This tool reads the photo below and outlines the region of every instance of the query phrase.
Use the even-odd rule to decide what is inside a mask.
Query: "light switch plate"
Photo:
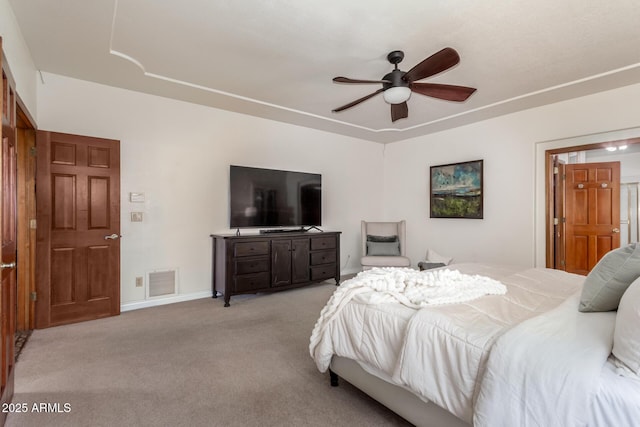
[[[130,198],[130,202],[136,202],[140,203],[141,202],[145,202],[145,193],[139,192],[130,192],[129,194]]]
[[[142,222],[143,220],[143,212],[131,212],[131,222]]]

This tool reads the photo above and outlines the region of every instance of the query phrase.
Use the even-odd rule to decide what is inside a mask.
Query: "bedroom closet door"
[[[14,353],[14,336],[16,329],[16,294],[17,272],[16,266],[17,254],[17,162],[16,139],[16,98],[15,85],[2,54],[0,61],[0,67],[2,71],[2,125],[0,133],[1,146],[0,153],[0,256],[1,263],[0,274],[0,382],[0,404],[10,403],[13,395],[15,358]],[[3,410],[0,414],[0,425],[4,424],[6,414]],[[2,44],[0,37],[0,53]]]
[[[36,328],[42,328],[120,314],[120,141],[51,132],[38,131],[36,136],[37,154],[36,196],[37,206],[37,235],[36,254],[38,261],[36,269],[37,285],[36,314]]]
[[[565,165],[565,246],[566,268],[567,272],[586,275],[607,252],[620,246],[620,162],[569,164]]]

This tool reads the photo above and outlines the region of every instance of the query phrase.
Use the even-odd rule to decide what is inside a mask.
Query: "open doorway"
[[[608,242],[612,247],[637,242],[640,235],[640,226],[638,222],[638,205],[640,190],[640,137],[545,150],[545,168],[546,216],[545,220],[546,248],[546,264],[547,268],[566,269],[565,260],[583,257],[584,261],[580,274],[586,274],[605,252],[596,248],[589,255],[585,249],[582,254],[571,253],[575,250],[575,245],[558,244],[566,238],[564,223],[566,202],[556,190],[560,184],[558,177],[564,175],[558,171],[563,168],[558,164],[585,165],[604,165],[620,163],[619,196],[609,198],[608,204],[615,204],[607,211],[616,213],[612,223],[604,225],[609,228],[607,233],[600,231],[601,237],[593,237],[593,241]],[[608,178],[596,184],[609,192],[613,184]],[[586,170],[586,166],[578,168]]]

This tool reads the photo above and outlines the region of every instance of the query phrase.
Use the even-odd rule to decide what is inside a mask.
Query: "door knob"
[[[116,240],[121,236],[115,233],[112,234],[107,236],[104,236],[104,239],[107,240]]]
[[[4,269],[7,268],[15,268],[16,266],[16,262],[12,262],[10,263],[2,263],[0,264],[0,268]]]
[[[618,233],[620,232],[619,228],[614,228],[612,231],[612,233]]]

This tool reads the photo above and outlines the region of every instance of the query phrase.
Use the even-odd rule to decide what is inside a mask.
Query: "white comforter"
[[[603,368],[611,351],[613,330],[615,323],[616,312],[594,313],[582,313],[578,311],[579,294],[575,294],[556,309],[519,324],[497,340],[490,354],[475,408],[474,426],[503,427],[517,426],[564,427],[592,425],[591,406]]]
[[[519,272],[509,269],[471,264],[461,264],[454,266],[463,273],[483,275],[498,280],[507,287],[507,295],[490,295],[462,303],[414,309],[387,302],[372,290],[365,287],[338,289],[339,298],[332,298],[318,321],[311,337],[310,352],[320,370],[325,372],[333,354],[357,360],[366,370],[374,371],[393,383],[409,389],[426,400],[431,400],[471,424],[477,381],[482,375],[489,351],[495,340],[511,327],[557,306],[580,289],[584,277],[547,269],[531,269]]]

